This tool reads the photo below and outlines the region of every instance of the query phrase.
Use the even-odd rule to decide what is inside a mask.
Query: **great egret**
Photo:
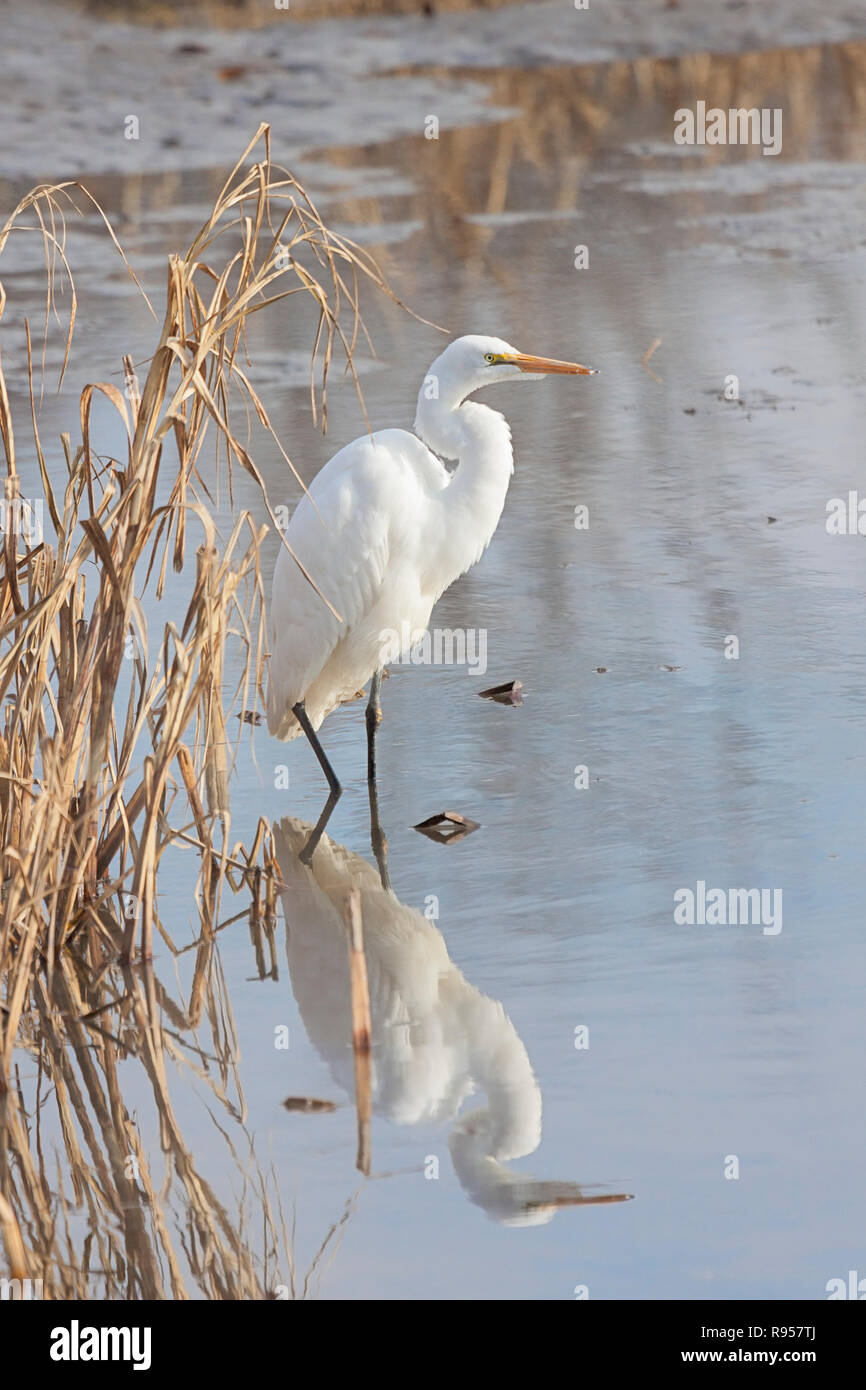
[[[375,782],[375,734],[381,718],[380,694],[385,637],[425,631],[435,602],[448,587],[480,559],[499,523],[514,465],[510,431],[504,416],[466,397],[488,385],[549,374],[592,375],[595,370],[578,364],[523,354],[499,338],[469,335],[454,340],[432,364],[419,392],[414,433],[393,428],[363,436],[339,451],[321,470],[294,511],[286,535],[288,545],[341,616],[341,622],[326,607],[286,548],[281,546],[274,575],[271,611],[271,647],[267,713],[269,731],[284,740],[305,733],[336,797],[341,787],[316,733],[326,716],[342,703],[353,699],[372,677],[366,715],[369,782]],[[446,468],[442,459],[459,461],[455,471]]]

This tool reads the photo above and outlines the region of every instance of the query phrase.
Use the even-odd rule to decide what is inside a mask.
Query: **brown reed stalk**
[[[258,481],[267,515],[275,520],[258,467],[232,425],[238,401],[255,416],[293,469],[247,372],[245,329],[251,315],[296,294],[312,298],[319,314],[310,376],[314,413],[326,422],[328,375],[338,348],[353,378],[362,281],[390,293],[369,254],[329,230],[297,180],[271,161],[268,127],[262,125],[229,175],[211,213],[184,254],[171,256],[152,354],[138,376],[128,354],[122,362],[126,393],[106,381],[88,384],[80,395],[77,426],[63,435],[53,456],[42,444],[30,324],[24,326],[30,396],[24,420],[15,420],[0,355],[0,460],[5,461],[4,518],[22,508],[18,440],[29,437],[44,500],[45,536],[16,523],[4,525],[0,561],[0,1222],[10,1267],[44,1279],[48,1297],[94,1297],[93,1278],[108,1297],[160,1297],[268,1297],[265,1275],[279,1243],[279,1223],[264,1209],[265,1266],[246,1241],[242,1219],[221,1205],[185,1144],[169,1091],[168,1064],[191,1069],[232,1122],[243,1124],[234,1032],[215,949],[221,891],[256,893],[273,963],[274,856],[268,823],[260,822],[253,846],[230,845],[231,714],[255,703],[266,654],[260,546],[268,528],[243,511],[226,539],[218,536],[202,494],[201,453],[209,438],[229,477],[238,465]],[[79,183],[36,187],[0,226],[0,258],[11,236],[35,230],[46,264],[44,344],[52,321],[65,309],[63,379],[79,307],[68,256],[67,217],[99,206]],[[192,989],[186,1006],[175,1002],[150,965],[157,933],[175,949],[158,917],[157,876],[167,846],[192,843],[201,852],[200,917]],[[120,1065],[132,1057],[148,1080],[169,1178],[157,1179],[122,1094]],[[53,1096],[64,1167],[50,1174],[41,1145],[43,1106],[16,1081],[14,1058],[27,1058]],[[186,613],[148,635],[144,598],[162,595],[169,566],[189,577]],[[93,402],[101,395],[123,423],[123,456],[106,458],[96,436]],[[242,675],[235,691],[223,692],[227,643],[241,643]],[[213,1032],[207,1049],[186,1035],[206,1020]],[[266,1205],[268,1181],[255,1169],[249,1183]],[[177,1192],[174,1227],[166,1201],[167,1184]],[[55,293],[62,277],[69,287],[63,303]],[[201,534],[190,564],[190,532]],[[0,282],[0,322],[8,300]],[[102,213],[113,248],[124,254]]]
[[[262,125],[225,182],[211,214],[184,255],[169,259],[162,324],[141,386],[128,355],[123,364],[127,395],[105,382],[86,385],[79,404],[80,443],[63,442],[69,476],[59,492],[39,439],[29,330],[31,428],[54,539],[23,550],[16,527],[6,527],[0,593],[0,698],[6,702],[0,737],[0,876],[0,969],[6,977],[7,1001],[0,1028],[0,1078],[7,1077],[31,971],[46,956],[49,968],[84,918],[86,906],[125,892],[135,908],[118,922],[122,955],[152,952],[156,868],[169,831],[162,816],[166,797],[182,789],[203,846],[203,904],[211,900],[213,862],[215,824],[227,831],[230,742],[222,689],[225,645],[235,618],[246,635],[244,694],[258,687],[264,652],[263,595],[257,552],[265,530],[244,513],[222,548],[197,491],[199,461],[207,433],[214,433],[231,470],[240,464],[264,487],[255,462],[231,426],[232,399],[242,396],[292,465],[240,360],[249,316],[296,293],[313,297],[319,313],[312,391],[316,411],[325,419],[327,377],[339,344],[353,373],[352,354],[361,326],[359,280],[387,288],[368,254],[328,230],[298,182],[271,162],[268,128]],[[59,269],[71,276],[63,367],[68,360],[78,304],[67,256],[66,216],[94,200],[78,184],[37,187],[0,227],[0,252],[19,226],[37,224],[49,266],[49,310],[55,313],[54,280]],[[186,619],[178,628],[167,623],[155,659],[148,659],[141,597],[149,583],[161,594],[168,565],[184,570],[189,522],[198,520],[204,532]],[[94,447],[92,409],[96,394],[108,399],[124,425],[126,456],[105,461]],[[0,360],[0,444],[5,455],[7,515],[20,497],[15,427]],[[127,672],[133,678],[125,715],[117,709],[117,689]],[[168,504],[157,505],[158,481],[170,467],[173,477]],[[210,824],[205,833],[199,787]],[[7,299],[0,285],[0,319]]]
[[[371,1160],[371,1118],[372,1112],[371,1045],[372,1029],[368,982],[364,950],[360,890],[354,887],[346,897],[345,913],[348,932],[351,1018],[355,1074],[358,1135],[357,1168],[365,1175],[369,1175]]]

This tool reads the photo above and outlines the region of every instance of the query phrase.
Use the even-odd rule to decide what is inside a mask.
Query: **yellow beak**
[[[598,374],[598,369],[591,368],[580,364],[518,353],[504,359],[509,363],[518,367],[521,371],[540,374],[578,374],[589,375]]]

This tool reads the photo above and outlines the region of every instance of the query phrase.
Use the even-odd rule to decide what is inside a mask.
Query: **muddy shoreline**
[[[262,119],[272,124],[275,158],[296,164],[311,152],[335,146],[366,146],[423,132],[427,115],[436,114],[442,131],[502,119],[510,113],[491,100],[487,76],[497,71],[700,53],[734,53],[866,37],[866,14],[840,2],[816,9],[804,0],[740,1],[724,6],[697,0],[672,10],[662,0],[650,5],[632,0],[579,12],[558,2],[440,14],[299,22],[296,12],[267,10],[269,24],[239,33],[221,28],[206,17],[170,27],[147,27],[38,0],[30,5],[5,10],[0,21],[0,174],[18,184],[90,174],[133,174],[224,167],[233,162]]]

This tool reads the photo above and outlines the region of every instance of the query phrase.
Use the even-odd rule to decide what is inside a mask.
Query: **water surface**
[[[311,189],[331,220],[372,247],[401,296],[451,332],[496,333],[528,351],[592,362],[602,376],[493,388],[486,397],[512,424],[518,468],[489,554],[439,602],[436,625],[487,631],[488,669],[483,676],[448,667],[396,666],[385,686],[380,792],[396,901],[384,905],[368,883],[378,1083],[371,1180],[356,1173],[350,1053],[340,1026],[341,960],[326,892],[295,863],[285,863],[288,956],[281,923],[272,973],[260,972],[243,920],[220,933],[217,958],[233,1013],[239,1104],[257,1163],[272,1166],[286,1211],[295,1208],[294,1260],[304,1272],[333,1223],[343,1222],[308,1292],[332,1298],[570,1299],[584,1285],[592,1298],[815,1298],[863,1258],[862,929],[866,747],[863,537],[827,534],[826,502],[864,485],[864,138],[852,102],[866,59],[857,44],[730,58],[500,72],[489,78],[489,99],[513,118],[365,148],[320,150]],[[301,369],[310,322],[277,309],[258,327],[253,378],[305,478],[364,426],[350,386],[333,385],[328,439],[314,433]],[[56,436],[83,381],[116,372],[121,351],[146,354],[150,329],[119,268],[107,277],[95,223],[80,238],[81,323],[67,391],[46,403],[42,440]],[[202,174],[93,179],[149,287],[159,289],[164,259],[207,206],[214,179]],[[322,777],[307,747],[276,745],[260,729],[233,782],[233,835],[247,836],[259,815],[283,819],[286,847],[323,804]],[[410,425],[418,383],[445,339],[392,306],[367,305],[379,360],[363,359],[365,400],[373,425]],[[370,855],[361,705],[330,718],[323,739],[346,788],[315,866],[352,882]],[[675,148],[671,113],[699,98],[724,106],[785,105],[784,153]],[[709,887],[780,890],[783,927],[677,925],[673,895],[702,881]],[[171,1083],[188,1146],[228,1207],[238,1201],[239,1179],[186,1072]],[[176,942],[195,932],[192,855],[164,870],[160,914]],[[635,1197],[630,1202],[547,1209],[529,1179]],[[480,822],[479,831],[446,847],[410,827],[446,807]],[[294,501],[298,487],[264,441],[257,456],[274,501]],[[125,1092],[155,1158],[160,1136],[133,1068]],[[518,678],[526,701],[515,709],[477,698],[481,688]],[[334,1099],[334,1114],[287,1114],[286,1095]],[[176,994],[188,985],[191,954],[174,967],[166,951],[155,963]],[[237,479],[237,502],[263,513],[252,481]],[[184,585],[174,579],[158,616],[166,616]],[[574,269],[576,246],[588,247],[589,269]],[[588,507],[589,529],[575,529],[575,507]],[[465,1119],[485,1107],[488,1130]],[[506,1171],[489,1167],[485,1138]],[[740,400],[723,398],[732,373]],[[21,267],[21,290],[39,278]]]

